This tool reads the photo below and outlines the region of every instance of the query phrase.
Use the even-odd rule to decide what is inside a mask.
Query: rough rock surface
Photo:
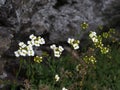
[[[46,31],[50,33],[50,38],[49,36],[50,41],[55,42],[60,41],[64,41],[69,37],[74,37],[79,33],[81,39],[83,36],[83,32],[81,32],[80,24],[85,21],[89,23],[92,29],[93,29],[99,24],[103,24],[102,17],[101,18],[102,9],[100,5],[102,2],[101,3],[97,3],[93,1],[87,0],[81,1],[83,0],[44,0],[46,1],[40,0],[32,0],[28,1],[26,0],[26,3],[25,1],[21,1],[21,5],[19,4],[16,10],[17,15],[17,19],[19,23],[20,23],[22,28],[21,31],[25,32],[29,32],[30,30],[34,30],[36,34],[40,34],[39,35]],[[96,4],[98,4],[97,7],[98,7],[96,10]],[[22,4],[23,3],[25,4]]]
[[[0,27],[0,58],[2,54],[8,49],[9,49],[11,42],[11,40],[13,36],[10,32],[9,29],[10,28]]]
[[[79,39],[83,38],[84,34],[81,30],[80,24],[85,21],[86,22],[88,22],[90,27],[89,28],[90,30],[94,30],[97,26],[98,25],[103,25],[107,23],[102,20],[103,19],[103,15],[102,14],[105,9],[115,0],[97,0],[99,1],[93,0],[51,0],[6,0],[6,3],[3,5],[1,7],[0,13],[5,16],[0,16],[0,23],[7,26],[13,26],[15,32],[21,34],[25,33],[29,33],[32,31],[37,34],[40,35],[44,33],[44,32],[48,32],[50,34],[49,39],[52,42],[64,41],[69,37],[76,37],[77,34],[81,34],[80,35]],[[4,12],[1,11],[5,10],[4,11]],[[3,21],[5,21],[6,19],[6,22]],[[2,21],[1,19],[2,17]]]
[[[73,37],[79,39],[85,38],[85,33],[89,30],[95,30],[98,25],[104,25],[109,24],[115,27],[119,28],[120,16],[120,11],[119,13],[120,6],[119,4],[120,0],[93,0],[1,0],[0,3],[0,52],[0,57],[9,47],[9,50],[7,54],[9,54],[13,53],[15,45],[19,42],[22,41],[27,41],[28,37],[31,33],[44,36],[47,40],[46,44],[47,43],[57,43],[61,41],[66,41],[68,37]],[[81,29],[80,24],[84,22],[84,21],[88,23],[90,28],[86,31],[84,33]],[[13,36],[11,46],[10,48],[11,36]],[[116,22],[111,22],[114,20]],[[78,36],[79,33],[79,38]]]
[[[93,0],[1,0],[0,3],[0,42],[2,42],[2,44],[0,44],[0,55],[9,48],[9,44],[10,38],[7,40],[10,35],[10,34],[14,36],[12,45],[14,45],[14,42],[27,41],[28,37],[31,33],[33,33],[37,35],[41,35],[47,38],[48,39],[47,43],[56,43],[62,41],[66,41],[68,37],[72,37],[80,39],[85,38],[85,33],[89,30],[95,30],[95,28],[99,25],[104,25],[109,24],[112,26],[119,28],[120,16],[119,8],[120,9],[119,4],[120,0]],[[81,29],[80,24],[84,22],[84,21],[88,23],[90,28],[86,31],[84,33]],[[3,43],[5,48],[2,52],[3,47]],[[3,37],[5,33],[6,37]],[[114,20],[116,22],[111,22]],[[79,37],[77,37],[78,35],[79,33]]]
[[[4,5],[6,0],[0,0],[0,6]]]

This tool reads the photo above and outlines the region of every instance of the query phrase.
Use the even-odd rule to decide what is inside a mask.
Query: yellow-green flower
[[[101,49],[101,53],[104,54],[108,53],[109,52],[109,48],[105,47],[102,47]]]
[[[109,36],[110,35],[106,32],[101,35],[105,38],[108,38]]]
[[[35,58],[34,56],[34,61],[38,63],[41,63],[42,61],[42,57],[38,56],[36,56]]]
[[[95,64],[96,60],[97,59],[93,56],[85,56],[83,59],[85,62],[89,64],[91,62],[93,64]]]
[[[86,56],[82,58],[84,59],[83,60],[87,63],[89,63],[89,58],[90,57]]]
[[[96,61],[96,58],[94,56],[90,56],[89,58],[89,62],[90,60],[93,65]]]
[[[78,71],[78,73],[81,69],[81,64],[78,64],[76,67],[76,71]]]
[[[81,28],[85,30],[86,29],[88,28],[88,23],[84,22],[81,24]]]

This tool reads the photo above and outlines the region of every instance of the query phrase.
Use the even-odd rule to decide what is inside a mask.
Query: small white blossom
[[[40,42],[38,41],[34,41],[34,45],[39,47],[40,46]]]
[[[59,46],[59,50],[61,53],[64,49],[62,46]]]
[[[30,34],[29,38],[32,40],[27,42],[27,43],[33,46],[35,46],[39,47],[41,45],[45,44],[45,40],[39,36],[37,37],[32,34],[31,36]]]
[[[93,42],[98,42],[98,41],[97,37],[92,37],[94,38],[91,38]]]
[[[33,49],[32,45],[28,45],[26,48],[28,49],[26,50],[33,50]]]
[[[56,82],[59,81],[60,78],[58,74],[56,74],[55,77]]]
[[[27,51],[23,49],[19,50],[18,50],[21,56],[26,56],[27,55]]]
[[[18,51],[15,51],[14,53],[16,57],[19,57],[20,55]]]
[[[98,38],[97,37],[96,32],[92,32],[94,31],[90,32],[89,36],[95,44],[96,43],[98,42]]]
[[[54,51],[54,56],[59,58],[61,54],[59,51]]]
[[[70,39],[69,37],[67,42],[70,44],[72,44],[73,43],[75,39],[71,38]]]
[[[89,37],[91,38],[96,37],[96,32],[92,32],[94,31],[90,32]]]
[[[32,45],[32,42],[31,41],[27,41],[28,46],[29,45]]]
[[[64,87],[62,89],[63,90],[69,90]]]
[[[78,49],[79,49],[79,45],[80,41],[78,40],[73,39],[75,38],[68,38],[68,42],[71,46],[72,45],[75,50]]]
[[[27,56],[34,56],[34,51],[33,50],[29,50],[27,54],[29,55]]]
[[[36,35],[35,37],[32,33],[29,37],[31,40],[34,39],[32,40],[36,39]]]
[[[24,42],[20,42],[19,45],[22,49],[23,48],[27,46]]]
[[[54,50],[55,48],[56,50],[56,45],[54,44],[49,47]]]
[[[79,45],[77,44],[73,44],[73,48],[76,50],[77,49],[79,49]]]
[[[54,44],[50,46],[51,50],[52,48],[54,52],[54,56],[56,57],[60,57],[60,56],[64,49],[62,46],[56,47],[56,45]]]
[[[45,44],[45,40],[42,38],[41,37],[40,42],[41,46],[43,44]]]

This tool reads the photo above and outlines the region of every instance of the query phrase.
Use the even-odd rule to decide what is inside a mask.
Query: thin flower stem
[[[18,72],[17,71],[16,78],[17,78],[20,73],[22,65],[22,61],[24,60],[20,59],[20,64]]]

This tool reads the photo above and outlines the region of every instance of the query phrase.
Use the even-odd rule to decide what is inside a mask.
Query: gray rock
[[[114,1],[111,3],[109,3],[109,7],[107,7],[104,9],[104,13],[103,14],[105,18],[105,20],[104,21],[109,23],[107,24],[111,27],[118,28],[118,32],[120,28],[120,0],[116,0],[118,1]]]
[[[81,39],[85,37],[85,33],[90,30],[95,30],[98,25],[105,25],[109,22],[107,22],[102,19],[106,18],[103,16],[103,11],[104,13],[107,8],[111,8],[110,7],[113,2],[116,2],[116,0],[75,0],[12,0],[12,2],[7,3],[8,7],[10,4],[12,8],[11,8],[15,14],[15,16],[13,15],[7,17],[7,22],[8,20],[10,24],[14,26],[14,30],[21,35],[21,33],[28,33],[32,30],[36,33],[34,34],[40,35],[44,33],[44,32],[48,32],[50,34],[49,38],[50,42],[53,42],[66,41],[68,37],[73,37],[79,39]],[[85,32],[82,31],[80,25],[80,24],[84,22],[84,21],[88,23],[89,25],[89,29]],[[79,38],[78,36],[79,33]],[[119,2],[118,0],[117,2]]]
[[[16,10],[20,12],[16,15],[18,15],[20,23],[21,23],[22,27],[24,27],[24,30],[21,31],[23,31],[34,30],[36,34],[41,35],[39,34],[43,34],[44,31],[46,31],[50,33],[50,37],[49,38],[51,42],[65,41],[68,37],[74,37],[79,39],[83,38],[84,34],[81,29],[80,24],[85,21],[85,22],[89,23],[89,30],[95,30],[98,25],[102,25],[107,24],[102,20],[103,18],[102,13],[105,9],[105,8],[109,7],[109,6],[111,2],[116,0],[108,0],[104,1],[104,0],[99,1],[91,0],[53,0],[29,0],[31,1],[26,0],[22,0],[21,2],[21,5],[17,5],[19,6]],[[23,25],[28,23],[31,25],[25,26]],[[79,35],[80,33],[80,37],[76,37],[78,33]],[[24,1],[24,4],[22,4],[23,3]]]
[[[0,0],[0,6],[4,5],[6,1],[7,0]]]
[[[0,27],[0,58],[1,56],[5,51],[9,49],[11,41],[11,39],[13,36],[10,32],[8,28],[2,27]]]
[[[3,73],[4,74],[0,75],[0,79],[3,79],[7,77],[7,73],[3,72]]]

